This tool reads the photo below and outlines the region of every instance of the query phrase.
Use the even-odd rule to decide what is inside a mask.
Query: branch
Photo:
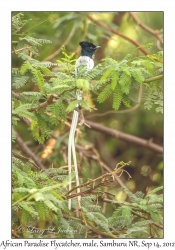
[[[53,59],[53,58],[59,54],[62,48],[62,46],[65,46],[69,43],[75,32],[75,25],[74,25],[69,35],[65,41],[58,50],[57,50],[52,54],[43,60],[45,61],[49,61]]]
[[[158,145],[154,143],[150,140],[146,140],[133,135],[127,134],[117,130],[109,128],[105,126],[98,123],[93,122],[88,120],[86,120],[86,124],[87,123],[90,125],[92,129],[106,134],[118,139],[124,140],[124,141],[133,143],[140,146],[147,148],[157,153],[162,154],[163,154],[163,147]]]
[[[26,109],[28,110],[26,111],[32,112],[30,111],[35,111],[41,108],[44,108],[53,103],[54,103],[54,99],[53,101],[54,98],[58,98],[57,95],[53,94],[51,94],[47,100],[45,102],[41,103],[38,105],[34,107]],[[12,91],[12,93],[16,99],[19,99],[20,98],[20,94],[16,93],[17,92]],[[21,95],[25,98],[22,94]]]
[[[54,95],[56,94],[51,94],[48,99],[44,102],[35,107],[27,109],[27,111],[32,112],[30,111],[35,111],[41,108],[44,108],[53,103],[54,103],[54,100],[53,99],[58,96]]]
[[[76,145],[76,149],[82,153],[85,157],[90,158],[97,162],[101,167],[110,173],[112,173],[113,172],[111,168],[106,165],[101,159],[96,149],[92,147],[88,148],[80,146],[81,145]],[[119,176],[116,175],[118,174],[114,174],[114,176],[116,180],[123,189],[125,186],[123,182],[122,181]]]
[[[99,26],[103,27],[103,28],[108,30],[117,35],[132,43],[133,44],[146,55],[147,55],[151,54],[144,48],[142,46],[140,43],[127,36],[122,33],[120,33],[120,32],[105,24],[99,21],[92,17],[93,16],[88,15],[87,18],[98,25]]]
[[[32,111],[36,111],[41,108],[45,108],[49,105],[53,103],[55,103],[55,102],[54,98],[59,99],[62,94],[63,95],[66,92],[75,90],[75,87],[71,88],[73,89],[67,89],[63,91],[62,92],[60,95],[60,96],[59,96],[55,94],[51,94],[45,102],[41,103],[38,105],[34,107],[26,109],[26,110],[30,112]],[[22,95],[25,99],[26,97],[22,94],[15,93],[17,92],[12,91],[12,93],[16,99],[19,99],[21,94]],[[67,103],[67,99],[63,99],[62,101]]]
[[[12,96],[13,94],[15,98],[19,100],[20,94],[17,93],[12,90]]]
[[[130,161],[126,163],[125,163],[121,166],[113,171],[109,172],[111,173],[106,173],[94,179],[90,180],[85,183],[82,184],[78,186],[73,187],[67,194],[67,195],[73,191],[74,190],[78,188],[84,187],[85,186],[89,186],[89,185],[94,183],[98,181],[102,181],[100,183],[85,191],[83,192],[89,192],[90,189],[91,191],[95,189],[96,188],[97,188],[105,183],[106,179],[107,181],[112,177],[113,179],[113,176],[119,174],[121,175],[123,172],[124,171],[123,168],[131,163],[131,161]],[[80,194],[75,194],[75,196],[76,196]],[[130,176],[128,172],[129,178]],[[69,196],[70,198],[70,195]]]
[[[19,158],[26,162],[30,162],[32,164],[37,168],[39,169],[38,165],[35,164],[31,159],[24,156],[17,152],[12,152],[12,156],[13,155],[17,158]]]
[[[147,26],[143,23],[141,21],[134,13],[135,12],[129,12],[130,15],[134,20],[137,24],[138,25],[142,28],[156,37],[161,43],[162,45],[163,43],[161,37],[159,36],[159,32],[155,30],[154,30],[151,28]]]
[[[33,159],[33,160],[40,169],[46,169],[46,168],[42,163],[40,160],[31,150],[22,139],[18,133],[16,132],[15,131],[16,136],[16,140],[19,145],[26,154]]]
[[[157,75],[159,76],[155,76],[151,78],[149,78],[144,80],[144,83],[147,83],[158,80],[163,79],[163,75]]]
[[[14,54],[16,54],[21,51],[24,50],[29,49],[33,46],[27,46],[25,47],[24,47],[20,49],[16,50],[14,48],[14,51],[12,51],[12,54],[16,53]]]

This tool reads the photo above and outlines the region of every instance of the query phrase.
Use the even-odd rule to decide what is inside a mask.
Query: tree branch
[[[19,145],[26,154],[33,159],[33,160],[40,169],[46,169],[46,168],[40,160],[31,150],[22,139],[18,133],[16,132],[15,131],[16,136],[16,140]]]
[[[85,183],[82,184],[78,186],[73,187],[67,194],[67,195],[76,189],[79,188],[86,186],[90,186],[89,185],[94,183],[100,180],[101,182],[95,186],[94,186],[91,188],[85,191],[86,192],[90,190],[91,190],[91,191],[100,186],[104,183],[105,183],[105,178],[107,178],[107,180],[108,180],[115,175],[120,174],[122,174],[124,170],[123,169],[123,168],[131,163],[131,161],[130,161],[126,163],[125,163],[121,166],[113,171],[111,171],[102,175],[101,176],[94,179],[90,180]],[[79,195],[80,194],[75,194],[75,196]],[[70,194],[69,197],[71,196]]]
[[[144,83],[147,83],[158,80],[163,79],[163,75],[157,75],[159,76],[155,76],[151,78],[149,78],[144,80]]]
[[[31,162],[29,163],[34,164],[32,165],[39,169],[41,168],[37,167],[39,166],[35,164],[31,159],[24,156],[17,152],[12,152],[12,156],[13,155],[17,158],[19,158],[24,161],[27,162]]]
[[[101,167],[110,173],[112,173],[113,172],[111,168],[106,165],[101,159],[96,149],[92,147],[90,148],[83,147],[79,145],[77,145],[75,146],[77,150],[81,152],[85,157],[90,158],[97,162]],[[116,175],[118,174],[114,174],[114,176],[116,180],[123,189],[125,186],[123,182],[122,181],[119,176]]]
[[[14,51],[12,51],[12,54],[16,53],[14,54],[16,54],[21,51],[24,50],[29,49],[33,46],[27,46],[25,47],[24,47],[20,49],[16,50],[14,48]]]
[[[154,143],[150,140],[146,140],[133,135],[127,134],[117,130],[106,127],[105,126],[98,123],[93,122],[88,120],[85,121],[85,122],[90,125],[91,128],[96,131],[104,133],[118,139],[124,140],[124,141],[133,143],[140,146],[147,148],[157,153],[162,154],[163,154],[163,147],[158,145]]]
[[[134,20],[137,24],[138,25],[145,30],[153,35],[159,40],[162,45],[163,43],[163,42],[160,36],[159,37],[159,32],[155,30],[154,30],[151,28],[147,26],[143,23],[141,21],[134,13],[135,12],[129,12],[130,15]]]
[[[58,96],[54,95],[56,94],[51,94],[48,99],[44,102],[35,107],[27,109],[29,112],[38,110],[38,109],[47,107],[49,105],[55,102],[54,101],[53,99]]]
[[[75,32],[75,25],[73,25],[73,27],[69,35],[65,41],[58,50],[57,50],[52,54],[43,60],[45,61],[49,61],[53,59],[53,58],[59,54],[62,48],[62,46],[65,46],[69,43]]]
[[[88,15],[87,18],[98,25],[99,26],[104,27],[102,28],[106,29],[119,36],[130,42],[136,46],[141,51],[146,55],[149,55],[150,54],[145,48],[144,49],[140,43],[127,36],[122,33],[120,33],[120,32],[105,24],[99,21],[92,17],[93,16]]]

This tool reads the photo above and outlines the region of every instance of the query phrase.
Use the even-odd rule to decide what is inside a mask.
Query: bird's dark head
[[[96,49],[100,48],[100,46],[96,46],[90,42],[86,41],[83,41],[79,43],[82,49],[81,51],[81,55],[84,56],[90,56],[88,57],[92,58],[92,56],[96,50]]]

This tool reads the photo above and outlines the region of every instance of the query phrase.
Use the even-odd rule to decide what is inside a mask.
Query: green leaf
[[[40,71],[34,68],[31,68],[32,73],[35,79],[39,89],[42,93],[43,90],[43,86],[45,82],[42,74]]]
[[[97,100],[99,103],[103,103],[112,93],[111,86],[109,83],[108,86],[107,84],[103,90],[102,90],[97,99]]]
[[[132,211],[131,207],[127,206],[122,206],[122,216],[125,221],[129,221],[131,217],[131,213]]]
[[[41,46],[43,44],[48,44],[53,42],[51,40],[43,39],[38,39],[33,37],[27,36],[23,38],[19,38],[20,41],[24,40],[28,42],[30,44],[34,46]]]
[[[84,100],[79,101],[79,104],[85,109],[91,111],[90,104],[90,103]]]
[[[163,189],[163,186],[159,186],[161,187],[158,187],[150,191],[147,196],[151,195]]]
[[[78,105],[80,101],[79,100],[75,100],[71,102],[68,107],[67,106],[66,112],[68,112],[68,113],[74,110],[77,105],[77,103]]]
[[[32,104],[21,104],[23,105],[19,106],[12,111],[12,113],[18,115],[22,117],[29,118],[33,119],[35,116],[32,112],[27,111],[27,109],[32,107]]]
[[[127,73],[129,72],[124,71],[120,77],[119,82],[119,83],[121,87],[121,91],[124,93],[128,94],[129,92],[131,81],[131,75]]]
[[[78,79],[77,78],[76,83],[77,88],[81,89],[85,92],[89,90],[89,85],[90,85],[88,80],[84,79]]]
[[[133,69],[132,69],[131,73],[135,80],[139,83],[143,83],[144,81],[145,80],[143,75],[141,69],[137,68]]]
[[[108,68],[105,73],[104,73],[100,79],[101,80],[105,80],[111,75],[114,70],[114,68],[112,66]]]
[[[117,84],[118,78],[118,74],[115,70],[112,75],[111,89],[114,90]]]
[[[122,93],[121,89],[119,85],[117,85],[113,93],[113,105],[112,106],[114,110],[118,110],[121,104],[122,98]]]
[[[126,108],[131,108],[130,101],[130,100],[127,95],[124,94],[122,98],[122,101]]]
[[[16,138],[16,136],[13,126],[12,127],[12,142],[15,142]]]
[[[21,67],[20,70],[21,75],[22,74],[26,73],[26,71],[32,68],[32,65],[28,62],[30,61],[25,61]]]

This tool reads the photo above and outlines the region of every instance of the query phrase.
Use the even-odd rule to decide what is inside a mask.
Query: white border
[[[175,65],[174,61],[175,41],[175,29],[174,31],[175,17],[174,6],[173,1],[162,1],[158,0],[136,1],[117,1],[113,0],[101,1],[84,0],[78,1],[75,0],[71,1],[66,0],[62,1],[31,1],[27,2],[23,0],[9,1],[7,0],[0,3],[0,8],[1,12],[0,19],[0,31],[1,35],[0,41],[1,71],[0,112],[1,117],[0,121],[0,172],[0,198],[1,202],[0,209],[0,239],[6,240],[7,239],[11,240],[11,234],[10,230],[11,226],[11,157],[11,11],[84,11],[164,11],[165,33],[164,31],[165,45],[165,76],[164,105],[165,109],[164,122],[164,136],[165,158],[165,179],[164,184],[165,196],[164,203],[165,207],[164,230],[164,242],[173,242],[175,235],[174,227],[175,221],[174,196],[174,184],[173,186],[175,175],[174,157],[175,142],[174,138],[175,120],[174,102],[175,98],[175,84],[174,77]]]

